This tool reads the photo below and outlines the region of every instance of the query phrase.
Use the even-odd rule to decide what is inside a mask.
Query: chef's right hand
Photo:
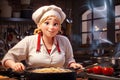
[[[25,70],[25,67],[22,63],[18,62],[16,63],[15,63],[11,66],[12,70],[17,72],[21,72]]]

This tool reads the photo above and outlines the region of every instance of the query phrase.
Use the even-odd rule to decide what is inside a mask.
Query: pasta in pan
[[[32,72],[39,73],[59,73],[72,72],[72,71],[68,69],[58,68],[50,67],[52,68],[44,68],[32,70]]]

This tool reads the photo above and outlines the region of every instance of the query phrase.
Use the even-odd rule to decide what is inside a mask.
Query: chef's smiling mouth
[[[56,31],[50,31],[48,30],[49,33],[54,33]]]

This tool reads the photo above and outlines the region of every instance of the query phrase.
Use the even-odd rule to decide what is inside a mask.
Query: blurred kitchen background
[[[67,17],[62,26],[63,33],[61,34],[68,37],[72,45],[74,53],[75,58],[77,62],[89,61],[97,57],[119,57],[120,55],[119,51],[120,45],[119,47],[120,37],[120,0],[0,0],[0,56],[1,60],[2,58],[10,48],[11,48],[19,41],[25,37],[25,36],[32,35],[34,30],[36,26],[33,21],[32,22],[31,16],[34,11],[41,6],[45,5],[54,4],[61,7],[64,11],[66,13]]]

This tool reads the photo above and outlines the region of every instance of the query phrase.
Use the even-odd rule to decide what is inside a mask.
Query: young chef
[[[9,50],[2,60],[2,64],[4,67],[13,69],[15,71],[22,71],[25,69],[25,65],[20,61],[25,60],[28,66],[31,67],[55,67],[68,68],[66,67],[80,68],[78,67],[82,68],[82,65],[79,64],[75,62],[75,60],[73,57],[73,52],[72,47],[67,37],[60,35],[57,34],[61,31],[61,25],[66,17],[65,13],[63,12],[61,8],[54,5],[48,5],[50,6],[45,6],[41,7],[34,12],[32,16],[33,21],[36,23],[37,27],[35,30],[35,35],[27,36],[19,42],[12,48]]]

